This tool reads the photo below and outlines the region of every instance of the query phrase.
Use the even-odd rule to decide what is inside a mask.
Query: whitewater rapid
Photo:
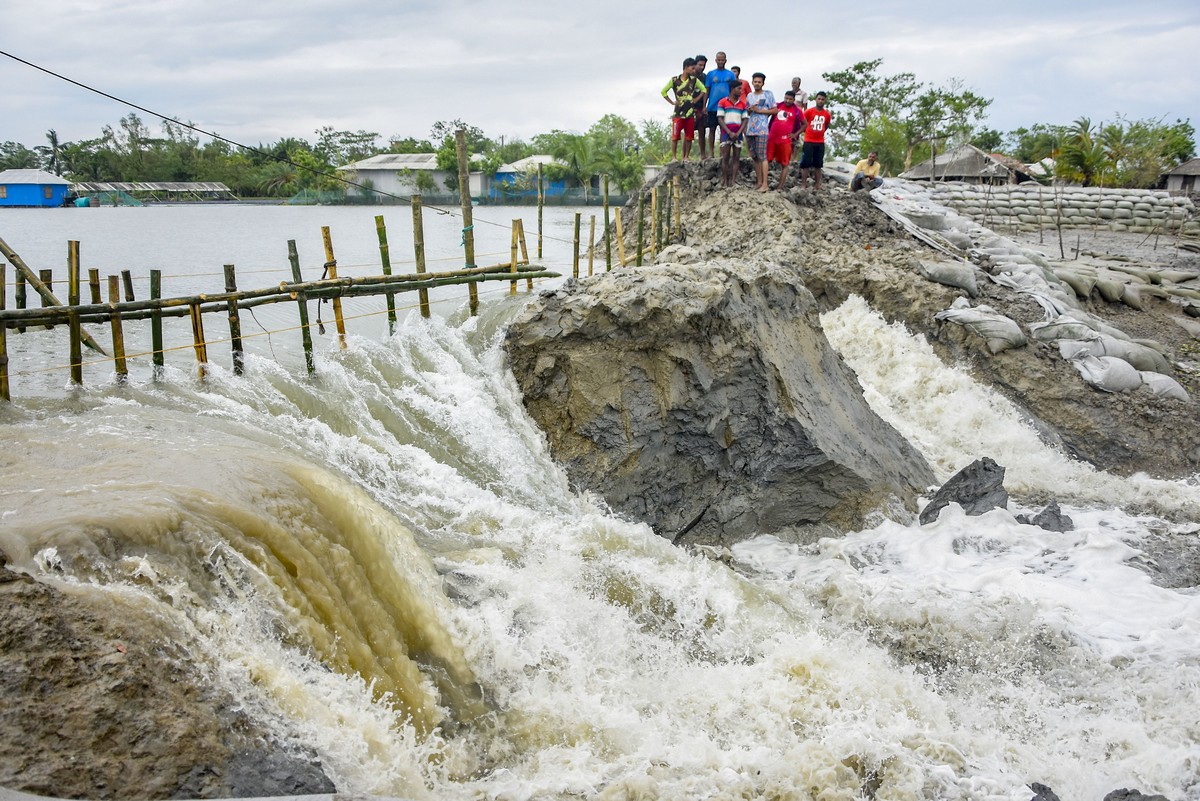
[[[1007,466],[1011,493],[1057,497],[1077,529],[1062,535],[1019,524],[1009,510],[967,519],[953,506],[926,528],[888,523],[805,547],[763,536],[713,558],[675,548],[646,528],[608,515],[601,501],[572,490],[523,410],[499,347],[497,335],[523,299],[487,303],[483,317],[425,321],[411,315],[390,339],[351,337],[348,351],[324,353],[313,381],[292,367],[252,355],[244,379],[215,366],[206,384],[173,369],[165,382],[110,385],[0,411],[7,451],[0,500],[0,542],[16,566],[46,580],[139,599],[186,630],[218,683],[284,740],[315,751],[339,792],[413,798],[1009,799],[1027,801],[1030,781],[1050,785],[1064,801],[1097,799],[1118,786],[1200,799],[1200,600],[1195,589],[1162,589],[1130,563],[1148,537],[1196,529],[1197,483],[1117,478],[1076,464],[1047,447],[1005,402],[934,358],[922,341],[885,324],[856,299],[822,319],[831,340],[859,375],[872,406],[920,449],[942,479],[984,454]]]

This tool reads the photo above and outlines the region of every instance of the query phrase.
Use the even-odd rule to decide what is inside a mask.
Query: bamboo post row
[[[10,395],[7,347],[7,325],[0,322],[0,400],[7,402],[11,400]],[[0,261],[0,313],[6,309],[6,273],[7,265]]]
[[[423,274],[426,270],[423,225],[423,218],[422,199],[420,194],[413,194],[410,199],[413,220],[414,252],[416,264],[416,273]],[[418,293],[419,303],[421,316],[427,320],[431,314],[429,301],[428,290],[422,288]]]
[[[609,176],[605,174],[603,184],[603,204],[604,226],[604,240],[606,271],[611,271],[612,267],[610,225],[609,198]]]
[[[391,276],[390,254],[384,218],[382,215],[377,215],[375,219],[380,251],[382,271],[384,275]],[[389,336],[394,335],[397,320],[395,306],[395,294],[390,292],[385,295],[388,316],[388,328]]]
[[[25,282],[32,286],[39,295],[49,301],[50,305],[57,306],[62,306],[61,302],[56,298],[52,292],[27,265],[20,256],[13,251],[4,241],[0,238],[0,252],[18,271],[23,280],[19,280],[17,286],[17,300],[19,309],[25,309]],[[103,355],[108,355],[87,332],[82,332],[83,343],[93,350]]]
[[[456,130],[456,152],[458,164],[458,179],[463,222],[463,243],[465,259],[465,267],[469,269],[475,267],[474,236],[473,227],[472,204],[469,183],[467,146],[465,129]],[[470,316],[478,315],[478,291],[475,282],[468,286]]]
[[[151,317],[153,377],[156,381],[161,378],[165,366],[162,321],[162,315],[160,310],[156,310]],[[154,269],[150,270],[150,295],[152,300],[157,300],[161,298],[161,270]]]
[[[298,308],[303,348],[305,354],[306,368],[310,375],[315,373],[315,365],[311,330],[309,322],[306,293],[299,291],[294,294],[298,304]],[[301,269],[295,240],[288,240],[288,256],[294,282],[298,284],[302,282]]]
[[[321,230],[326,259],[327,274],[330,279],[337,279],[337,267],[331,237],[330,226],[323,226]],[[342,310],[340,293],[332,298],[332,304],[335,317],[335,324],[341,349],[347,349],[345,325]]]
[[[241,333],[240,318],[236,296],[237,291],[235,271],[235,266],[230,263],[224,266],[225,288],[226,292],[234,294],[227,302],[233,370],[235,375],[242,375],[244,371],[244,353]]]
[[[111,319],[111,328],[114,357],[114,365],[118,383],[125,383],[128,378],[128,371],[125,353],[122,320],[117,305],[120,300],[120,288],[118,275],[109,275],[108,280],[108,293],[109,301],[113,306],[114,310]]]
[[[69,357],[71,382],[77,386],[83,384],[82,369],[82,332],[79,313],[75,310],[80,304],[79,282],[80,256],[79,240],[70,240],[68,244],[68,305],[72,310],[69,314],[68,321],[70,332],[70,352]]]
[[[673,180],[673,195],[674,225],[674,241],[678,242],[682,242],[681,195],[681,183],[680,178],[677,174]]]

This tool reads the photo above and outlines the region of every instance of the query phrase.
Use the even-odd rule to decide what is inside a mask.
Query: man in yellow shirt
[[[879,175],[881,167],[877,157],[877,152],[871,151],[866,159],[860,160],[855,167],[854,176],[850,185],[850,190],[854,192],[865,187],[869,189],[879,188],[883,182]]]

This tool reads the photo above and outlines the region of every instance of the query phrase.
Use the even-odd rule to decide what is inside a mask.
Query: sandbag
[[[1131,392],[1142,386],[1142,378],[1139,372],[1124,360],[1114,357],[1079,356],[1069,361],[1080,373],[1086,382],[1100,390],[1113,393]]]
[[[1097,282],[1096,276],[1068,270],[1057,270],[1053,273],[1057,279],[1071,288],[1078,298],[1088,299]]]
[[[918,265],[918,270],[922,276],[929,280],[945,285],[963,289],[973,298],[978,296],[978,291],[974,268],[971,264],[963,262],[952,262],[919,260]]]
[[[1112,303],[1120,302],[1123,296],[1125,284],[1119,281],[1098,277],[1095,283],[1095,288],[1102,298],[1106,301]]]
[[[1184,388],[1172,377],[1153,371],[1140,371],[1143,388],[1158,397],[1169,398],[1186,402],[1190,402],[1190,397]]]
[[[1029,327],[1034,338],[1039,341],[1048,342],[1064,339],[1073,340],[1089,340],[1098,335],[1096,332],[1086,324],[1069,319],[1060,318],[1049,322],[1032,323]]]
[[[1108,356],[1122,359],[1138,370],[1166,373],[1171,370],[1170,362],[1159,352],[1144,345],[1098,333],[1091,338],[1071,340],[1083,345],[1082,351],[1097,357]],[[1066,359],[1074,358],[1065,353],[1060,344],[1060,351]]]
[[[935,318],[940,321],[949,321],[964,326],[971,332],[985,340],[989,351],[993,355],[1009,349],[1025,346],[1028,341],[1015,321],[985,305],[972,308],[965,304],[965,299],[960,299],[964,304],[957,302],[949,309],[935,314]]]

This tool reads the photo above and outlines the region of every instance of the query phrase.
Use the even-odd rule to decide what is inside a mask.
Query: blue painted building
[[[489,195],[493,201],[502,202],[506,199],[537,196],[537,182],[536,178],[538,164],[545,166],[552,164],[563,166],[563,162],[548,155],[533,155],[513,163],[500,166],[491,180]],[[564,194],[567,188],[567,181],[563,179],[550,180],[544,177],[543,184],[545,197],[556,197]]]
[[[58,207],[63,205],[70,186],[70,182],[49,172],[33,169],[14,169],[0,172],[0,207]]]

